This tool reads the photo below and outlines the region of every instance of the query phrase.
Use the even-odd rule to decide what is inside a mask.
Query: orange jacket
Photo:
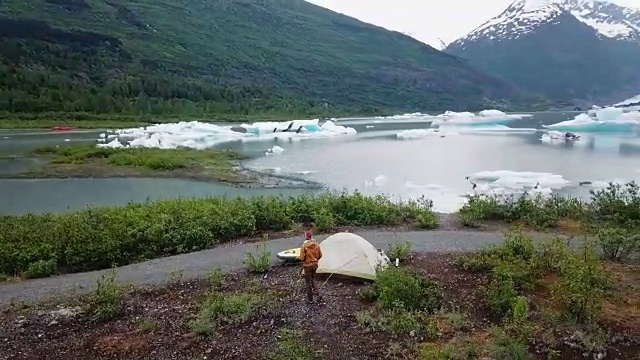
[[[322,256],[322,252],[319,244],[313,239],[307,240],[302,244],[299,257],[302,262],[303,266],[306,267],[318,264],[318,262]]]

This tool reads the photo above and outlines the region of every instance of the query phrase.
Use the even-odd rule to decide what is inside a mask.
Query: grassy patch
[[[302,341],[303,333],[299,331],[287,329],[280,329],[278,333],[278,341],[276,349],[265,357],[269,360],[311,360],[315,358],[315,352]]]
[[[271,252],[266,249],[266,244],[262,243],[264,244],[256,246],[256,252],[250,252],[246,253],[245,260],[244,262],[247,268],[250,273],[258,274],[262,274],[267,273],[271,266]]]
[[[401,261],[407,260],[410,256],[412,248],[412,244],[409,240],[404,242],[397,242],[389,245],[387,252],[388,257],[393,260],[398,259]]]
[[[245,323],[258,314],[268,311],[278,298],[277,293],[266,291],[258,292],[241,292],[230,294],[215,292],[211,293],[204,301],[196,318],[189,322],[190,328],[196,333],[203,336],[209,336],[213,334],[217,326]]]
[[[409,271],[392,267],[390,267],[378,273],[376,284],[366,292],[366,298],[376,301],[376,305],[373,309],[356,313],[356,319],[359,325],[371,331],[380,331],[398,335],[407,335],[414,337],[438,338],[439,328],[435,318],[431,315],[441,308],[443,301],[442,289],[435,283],[427,279],[420,277]]]
[[[97,282],[97,289],[89,296],[85,305],[85,311],[88,315],[91,321],[98,322],[106,322],[118,316],[122,313],[124,296],[126,292],[126,288],[115,283],[115,273],[112,272],[107,275],[103,275]]]
[[[558,238],[550,240],[537,242],[521,233],[510,233],[503,244],[460,259],[459,265],[469,271],[487,274],[489,281],[483,292],[486,305],[500,325],[492,332],[490,344],[487,350],[493,359],[529,359],[528,347],[536,339],[544,344],[549,355],[557,352],[557,333],[572,337],[576,347],[594,355],[611,341],[611,336],[602,338],[602,324],[613,320],[622,323],[632,324],[638,320],[620,314],[625,312],[624,307],[615,314],[608,314],[603,311],[604,306],[611,312],[612,306],[608,306],[621,295],[620,287],[613,283],[611,267],[605,266],[594,244],[587,242],[578,247],[573,247]],[[576,340],[581,336],[598,338],[601,345],[593,348],[588,347],[596,340]],[[623,266],[618,264],[612,267],[619,269]]]
[[[133,168],[143,171],[166,172],[184,172],[196,175],[207,175],[216,180],[232,182],[248,181],[246,177],[240,175],[235,171],[232,161],[243,159],[243,155],[235,151],[210,149],[204,150],[199,150],[183,148],[175,149],[141,148],[100,148],[92,144],[83,143],[60,146],[51,146],[34,149],[32,154],[50,156],[51,163],[35,172],[45,172],[59,170],[64,174],[65,171],[72,172],[86,168],[90,170],[96,166],[104,170],[122,168]]]
[[[255,197],[250,199],[217,197],[197,199],[175,199],[144,203],[132,203],[125,206],[92,208],[72,213],[13,216],[0,216],[0,274],[22,274],[26,272],[33,277],[59,273],[98,270],[131,263],[152,258],[195,251],[240,238],[276,231],[289,230],[296,224],[316,222],[318,213],[330,214],[336,226],[361,226],[382,225],[391,226],[415,222],[418,215],[432,211],[422,202],[396,203],[382,196],[369,197],[358,193],[326,193],[292,198],[274,197]]]

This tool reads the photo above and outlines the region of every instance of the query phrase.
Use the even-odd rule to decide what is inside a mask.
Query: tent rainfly
[[[363,238],[353,233],[341,232],[330,236],[320,243],[321,248],[323,255],[319,262],[317,273],[332,274],[336,274],[371,280],[376,280],[376,271],[379,266],[383,268],[389,265],[389,259],[383,252],[379,252],[373,245]]]

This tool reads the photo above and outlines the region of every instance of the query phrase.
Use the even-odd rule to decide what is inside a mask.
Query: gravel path
[[[204,276],[213,268],[220,267],[225,270],[239,270],[244,266],[243,262],[246,252],[255,251],[257,244],[231,244],[207,250],[152,260],[115,269],[117,281],[124,284],[145,285],[154,285],[163,283],[179,274],[183,279]],[[503,237],[502,233],[469,231],[440,231],[402,232],[364,231],[356,233],[369,241],[378,248],[387,248],[388,244],[398,241],[411,240],[415,251],[448,252],[477,250],[489,244],[502,242]],[[70,274],[47,278],[0,284],[0,307],[15,302],[28,302],[36,300],[45,300],[62,295],[78,295],[87,293],[95,288],[96,280],[111,270],[102,270],[93,272]],[[272,262],[278,261],[274,254],[282,250],[298,246],[301,242],[301,237],[271,240],[265,245],[272,254]],[[327,235],[319,235],[316,240],[323,240]]]

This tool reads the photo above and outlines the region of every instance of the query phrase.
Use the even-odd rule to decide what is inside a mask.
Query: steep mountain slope
[[[409,37],[383,29],[299,0],[13,0],[3,0],[0,9],[0,111],[73,111],[155,113],[177,112],[206,113],[266,111],[275,109],[308,108],[315,112],[319,108],[382,108],[394,111],[425,109],[474,109],[515,105],[522,99],[519,91],[509,83],[478,70],[457,57],[442,53]]]
[[[556,98],[600,100],[625,98],[640,91],[640,23],[640,10],[625,8],[606,1],[586,0],[515,0],[505,11],[447,47],[445,51],[467,59],[473,64],[493,73],[498,74],[524,87]]]

